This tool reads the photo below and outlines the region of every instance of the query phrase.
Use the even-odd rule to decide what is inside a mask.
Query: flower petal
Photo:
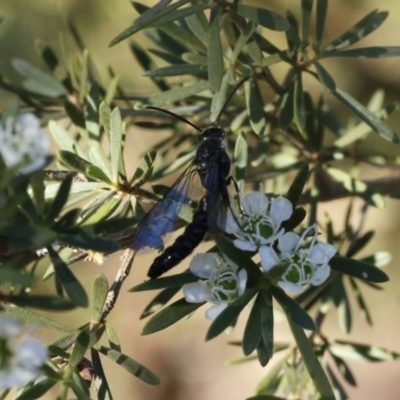
[[[35,338],[31,337],[25,337],[20,341],[16,350],[17,355],[19,363],[23,366],[28,369],[34,369],[41,366],[44,362],[48,355],[47,348],[41,341]]]
[[[331,245],[327,243],[316,243],[310,250],[309,257],[310,261],[316,264],[324,264],[328,263],[331,258],[335,255],[337,251],[334,246]]]
[[[257,250],[257,246],[254,243],[246,241],[239,239],[235,239],[233,242],[234,246],[242,250],[249,251],[255,251]]]
[[[264,214],[269,204],[268,198],[263,193],[259,191],[247,193],[243,200],[242,205],[243,208],[246,213],[251,216],[259,214]]]
[[[286,232],[279,240],[278,244],[278,248],[283,254],[288,253],[290,253],[295,249],[299,242],[300,238],[296,233],[292,232]]]
[[[233,213],[228,213],[226,216],[225,226],[224,229],[226,233],[230,234],[234,234],[240,230],[240,228],[237,223],[232,214]]]
[[[330,274],[331,269],[329,265],[330,264],[324,264],[324,265],[317,269],[311,279],[310,278],[310,283],[315,286],[321,285],[322,283],[326,281]]]
[[[214,256],[214,253],[203,253],[201,254],[196,254],[192,259],[190,263],[190,270],[192,274],[199,277],[203,279],[209,279],[212,275],[214,271],[218,268],[217,260]]]
[[[245,269],[241,269],[238,274],[238,286],[237,284],[238,291],[238,295],[241,296],[245,292],[247,281],[248,275],[246,270]]]
[[[210,298],[211,294],[210,290],[206,284],[202,281],[198,281],[200,282],[191,283],[184,285],[182,289],[185,297],[185,300],[190,303],[198,303],[206,301]]]
[[[293,210],[293,207],[291,202],[287,199],[283,197],[279,197],[271,200],[271,204],[270,215],[271,218],[275,223],[278,226],[284,221],[288,220],[292,214]]]
[[[263,268],[264,272],[268,272],[272,267],[279,263],[279,258],[274,249],[270,246],[261,246],[259,249],[259,253],[261,260],[262,270]]]
[[[228,305],[228,303],[222,303],[218,305],[216,305],[214,306],[207,310],[206,309],[205,315],[205,319],[213,321]]]
[[[290,283],[292,282],[279,281],[278,284],[278,286],[282,288],[283,290],[292,292],[293,293],[300,293],[303,289],[302,285],[298,284]]]

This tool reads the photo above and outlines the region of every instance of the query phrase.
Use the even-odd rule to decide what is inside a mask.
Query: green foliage
[[[289,199],[295,211],[282,226],[288,231],[303,232],[307,211],[309,224],[316,222],[319,203],[342,197],[359,197],[367,206],[384,207],[384,194],[398,199],[398,190],[391,193],[374,182],[366,182],[358,175],[360,162],[373,163],[379,156],[380,164],[388,168],[395,166],[395,160],[384,154],[368,154],[362,145],[371,132],[395,145],[399,143],[398,134],[385,122],[400,104],[386,104],[377,94],[366,107],[341,89],[328,69],[330,58],[374,58],[400,56],[399,46],[349,48],[377,29],[387,17],[387,12],[374,10],[328,44],[323,44],[328,6],[328,0],[302,0],[299,21],[289,10],[285,17],[267,8],[222,1],[200,0],[161,0],[153,7],[131,2],[139,17],[111,41],[110,47],[128,38],[131,51],[143,73],[160,90],[152,95],[126,95],[113,75],[103,87],[87,49],[67,63],[43,42],[37,42],[36,47],[47,68],[47,72],[21,59],[13,60],[13,67],[23,78],[20,87],[0,75],[0,88],[19,97],[19,110],[29,106],[46,120],[53,139],[59,148],[55,159],[47,158],[46,169],[18,175],[18,168],[7,168],[0,155],[0,294],[5,313],[16,316],[27,323],[65,334],[49,347],[53,362],[45,366],[46,379],[28,385],[19,391],[16,400],[39,398],[57,384],[60,400],[69,398],[71,390],[78,399],[90,398],[88,386],[80,374],[87,368],[92,369],[97,399],[112,399],[112,390],[102,365],[102,356],[106,357],[149,385],[159,385],[160,379],[148,369],[123,352],[115,330],[105,318],[117,301],[120,288],[131,267],[135,255],[129,249],[137,224],[146,215],[138,200],[154,204],[167,190],[156,182],[185,167],[193,158],[199,140],[182,122],[145,108],[164,106],[202,126],[216,122],[227,132],[227,147],[233,156],[235,179],[242,186],[257,188],[267,182]],[[279,265],[267,274],[262,272],[256,253],[235,248],[232,235],[216,235],[216,245],[209,251],[219,251],[248,273],[246,291],[226,307],[211,324],[205,336],[207,341],[234,327],[239,317],[247,319],[240,344],[246,361],[257,359],[264,367],[278,351],[282,356],[266,374],[252,399],[278,399],[284,396],[331,399],[348,397],[341,381],[355,385],[355,378],[346,360],[380,361],[397,360],[400,355],[384,348],[333,339],[324,332],[327,312],[336,307],[340,328],[349,334],[354,324],[352,305],[356,305],[368,324],[372,326],[372,317],[361,288],[363,284],[375,289],[390,278],[379,268],[391,260],[387,253],[378,253],[359,259],[354,258],[372,239],[374,231],[362,233],[362,225],[355,227],[349,222],[356,213],[351,201],[341,229],[327,214],[325,223],[318,221],[327,239],[339,252],[328,262],[333,272],[321,286],[309,286],[293,299],[276,285],[276,274],[288,266]],[[204,304],[173,299],[183,286],[200,280],[189,271],[136,284],[130,291],[160,290],[144,309],[141,318],[151,317],[143,327],[142,334],[147,335],[163,330],[193,313]],[[69,328],[29,309],[66,310],[89,306],[87,291],[72,264],[85,258],[102,261],[103,255],[128,248],[115,282],[111,286],[104,275],[94,277],[86,326]],[[157,130],[173,129],[174,133],[143,155],[134,172],[127,176],[125,142],[128,125]],[[287,318],[294,340],[291,345],[277,343],[273,334],[277,304]],[[49,265],[42,279],[54,281],[55,294],[30,293],[36,282],[38,262],[43,260]],[[332,96],[355,115],[346,129],[342,121],[328,106]],[[307,89],[305,77],[313,77],[327,94],[315,102]],[[180,209],[177,229],[190,220],[196,202]],[[286,38],[287,45],[280,49],[269,41],[269,30],[274,30]],[[280,83],[269,68],[276,64],[287,66],[286,74]],[[19,111],[11,106],[2,113],[2,122]],[[224,110],[229,93],[243,78],[244,86],[238,88]],[[151,45],[139,46],[138,32],[144,33]],[[71,32],[81,49],[82,43],[74,27],[70,25]],[[104,335],[110,347],[98,344]],[[273,99],[266,94],[266,85],[273,91]],[[152,193],[142,187],[151,183]],[[347,166],[334,161],[347,160]],[[296,376],[297,386],[289,377]]]

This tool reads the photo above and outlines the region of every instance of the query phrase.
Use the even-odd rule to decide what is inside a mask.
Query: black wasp
[[[202,130],[187,120],[166,110],[153,107],[148,108],[169,114],[187,123],[199,131],[199,144],[193,160],[189,166],[165,195],[149,212],[139,225],[131,245],[133,251],[138,251],[146,247],[155,248],[162,248],[162,237],[172,231],[181,206],[189,201],[187,194],[192,176],[197,173],[200,179],[201,185],[205,191],[205,195],[200,199],[198,208],[194,214],[192,222],[188,224],[182,234],[154,260],[148,271],[148,276],[152,279],[157,278],[184,260],[200,243],[210,229],[222,224],[230,203],[228,191],[228,184],[233,180],[230,176],[231,160],[226,150],[225,143],[226,132],[217,123],[226,105],[238,88],[248,77],[239,82],[228,97],[217,118],[216,123]]]

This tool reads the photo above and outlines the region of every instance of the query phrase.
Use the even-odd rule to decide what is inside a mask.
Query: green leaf
[[[288,321],[297,324],[300,328],[315,331],[316,327],[314,321],[304,309],[295,301],[288,296],[286,294],[283,290],[272,285],[270,289],[272,294],[281,306],[286,315],[287,315]]]
[[[90,165],[86,168],[85,175],[89,178],[90,178],[94,180],[103,182],[113,187],[113,183],[104,171],[104,170],[94,165]]]
[[[185,17],[185,21],[194,35],[204,43],[206,43],[207,39],[208,22],[206,17],[204,13],[200,10],[193,15]]]
[[[377,283],[381,283],[389,281],[389,278],[386,273],[374,266],[368,263],[350,258],[335,256],[329,261],[329,264],[333,270],[352,276],[368,281]]]
[[[208,1],[205,1],[204,4],[199,4],[192,6],[186,7],[169,13],[163,17],[149,24],[147,28],[152,27],[159,27],[162,25],[168,24],[176,21],[180,19],[186,18],[195,14],[201,13],[204,10],[209,7]]]
[[[6,282],[10,283],[14,285],[19,285],[27,287],[32,285],[34,277],[21,270],[11,267],[1,265],[0,270],[0,282]]]
[[[181,100],[185,99],[191,96],[197,95],[209,88],[208,87],[208,81],[198,81],[198,82],[191,84],[186,85],[182,87],[159,93],[149,96],[145,99],[136,103],[135,108],[138,109],[142,109],[148,106],[152,106],[159,107],[169,103],[174,103]]]
[[[68,174],[64,180],[61,184],[53,201],[47,213],[46,217],[47,221],[51,222],[59,215],[67,201],[70,191],[74,174]]]
[[[149,56],[147,52],[140,45],[133,41],[130,41],[130,49],[142,68],[145,70],[151,70],[156,68],[156,64],[153,61]],[[164,79],[160,78],[156,79],[150,77],[150,78],[162,92],[169,89],[169,86],[165,83]]]
[[[112,327],[109,323],[106,323],[106,333],[108,341],[109,341],[110,347],[111,348],[118,351],[121,351],[121,347],[120,342],[116,333]]]
[[[158,385],[161,381],[157,376],[144,366],[126,355],[116,350],[115,350],[102,346],[97,350],[103,354],[122,367],[131,374],[135,376],[145,382],[151,385]]]
[[[359,196],[365,200],[368,203],[378,208],[382,208],[386,205],[383,197],[381,194],[373,192],[368,188],[367,184],[360,180],[356,179],[347,173],[338,169],[334,168],[328,168],[328,172],[336,181],[341,183],[349,192]]]
[[[215,93],[212,99],[210,109],[210,121],[218,123],[217,119],[220,115],[221,110],[225,103],[230,86],[230,82],[232,75],[232,70],[228,69],[223,77],[218,93]]]
[[[70,170],[85,174],[88,167],[92,165],[91,163],[80,157],[74,153],[66,150],[61,150],[57,152],[57,157],[61,163],[70,169]]]
[[[366,301],[365,301],[360,288],[356,280],[352,278],[349,279],[353,294],[357,302],[357,304],[360,309],[360,314],[367,322],[371,327],[373,324],[371,314],[367,305]]]
[[[285,130],[289,127],[293,120],[294,116],[294,88],[295,86],[293,82],[289,87],[288,90],[287,94],[285,95],[283,99],[283,103],[279,117],[279,124],[281,128]]]
[[[294,102],[293,109],[294,117],[294,121],[296,125],[299,130],[303,135],[305,134],[304,130],[306,122],[306,114],[304,100],[304,95],[302,85],[302,77],[300,73],[296,78],[294,85],[294,94],[293,98]]]
[[[104,274],[100,274],[95,277],[93,282],[92,289],[92,310],[91,317],[93,321],[98,321],[107,297],[109,287],[107,278]]]
[[[256,294],[259,290],[258,287],[252,287],[254,288],[247,289],[244,294],[237,298],[226,307],[216,318],[212,323],[206,335],[206,341],[210,340],[214,338],[220,334],[232,324],[238,317],[244,308]]]
[[[109,178],[109,180],[112,180],[111,176],[112,176],[111,172],[110,163],[108,158],[105,154],[103,148],[99,147],[92,147],[89,151],[89,158],[93,165],[94,165],[101,169]]]
[[[63,85],[57,80],[49,74],[43,71],[24,60],[20,59],[13,59],[12,64],[15,70],[27,79],[23,83],[23,87],[33,92],[46,96],[54,98],[67,95],[67,91]]]
[[[262,298],[261,321],[261,332],[264,350],[264,366],[271,359],[274,351],[274,326],[273,305],[271,292],[266,290],[261,291]]]
[[[115,191],[108,191],[102,195],[97,198],[89,207],[82,212],[81,217],[81,222],[85,221],[83,232],[87,229],[91,229],[92,227],[86,228],[87,225],[92,224],[96,224],[109,218],[120,205],[123,200],[117,196]],[[93,228],[90,232],[96,232]],[[103,203],[100,201],[103,200]]]
[[[93,237],[88,235],[81,230],[70,234],[62,234],[58,235],[59,240],[73,247],[92,250],[105,253],[110,252],[114,252],[120,249],[118,242],[116,240],[109,238],[97,237]]]
[[[75,104],[71,102],[66,98],[65,100],[64,98],[64,108],[68,116],[74,124],[78,127],[85,129],[85,118],[82,112]]]
[[[248,147],[246,139],[244,134],[240,133],[236,140],[234,154],[235,175],[236,181],[243,181],[245,178],[248,159]]]
[[[350,58],[348,57],[357,58],[379,58],[396,57],[400,55],[400,46],[388,46],[384,47],[376,46],[371,46],[373,47],[359,48],[342,51],[332,51],[325,53],[321,54],[321,58],[335,57],[340,58]]]
[[[139,222],[138,217],[133,217],[113,218],[106,220],[101,220],[92,224],[84,224],[81,226],[82,230],[83,230],[89,234],[96,234],[109,235],[121,232],[133,226]]]
[[[81,211],[80,209],[71,209],[64,214],[52,225],[52,229],[56,232],[62,232],[74,226],[77,221],[80,215]]]
[[[308,162],[304,162],[301,166],[287,193],[285,197],[291,202],[294,210],[299,202],[300,198],[308,179],[309,173],[309,166]]]
[[[332,41],[323,48],[323,52],[324,54],[330,51],[336,51],[348,47],[353,44],[359,41],[378,28],[384,21],[388,15],[387,11],[378,12],[378,10],[374,10],[367,15],[363,18],[356,24],[348,30]]]
[[[334,80],[330,74],[328,72],[320,63],[314,61],[313,65],[315,66],[316,70],[319,80],[323,85],[328,92],[332,92],[336,90],[336,84]]]
[[[346,252],[346,256],[350,258],[354,256],[354,255],[365,247],[375,235],[375,231],[370,230],[372,231],[368,231],[364,234],[359,237],[355,237],[352,241],[349,247]]]
[[[213,7],[211,10],[208,34],[208,49],[207,54],[209,87],[214,93],[218,91],[221,85],[224,72],[224,67],[223,52],[220,35],[220,27],[219,23],[220,13],[218,7]]]
[[[94,375],[95,373],[94,381],[94,385],[97,392],[97,396],[99,400],[112,400],[113,398],[106,378],[98,351],[93,348],[91,350],[91,358],[93,365]]]
[[[145,308],[140,316],[140,320],[141,319],[145,318],[159,311],[163,307],[181,290],[181,286],[176,286],[178,287],[173,287],[167,288],[163,290],[154,297]]]
[[[122,155],[122,151],[121,150],[123,146],[122,143],[122,121],[120,112],[118,108],[116,108],[111,112],[110,131],[110,138],[111,166],[112,178],[113,182],[118,182],[119,171],[120,159]]]
[[[3,305],[4,311],[7,315],[11,315],[17,317],[27,325],[35,326],[38,328],[45,328],[49,330],[53,330],[63,332],[71,332],[74,330],[69,327],[44,316],[26,308],[20,307],[13,302],[13,305],[5,303]],[[43,303],[47,300],[47,302],[52,302],[55,297],[46,295],[31,295],[28,296],[34,299],[38,297],[42,297]],[[67,300],[58,297],[55,299],[59,299],[62,301],[67,302]],[[75,309],[75,305],[68,301],[68,302]],[[24,305],[30,304],[28,300]]]
[[[231,7],[233,11],[250,20],[262,26],[272,30],[279,31],[284,31],[288,29],[289,25],[286,19],[281,15],[273,11],[261,8],[244,5],[233,4]]]
[[[400,353],[394,352],[387,349],[383,347],[370,345],[347,341],[348,340],[335,340],[335,342],[330,346],[330,350],[334,355],[351,360],[374,362],[388,361],[392,360],[396,360],[400,359]]]
[[[289,24],[289,28],[285,32],[286,39],[288,46],[289,50],[286,52],[290,59],[294,59],[299,51],[303,45],[302,41],[299,35],[299,28],[297,18],[292,12],[288,11],[286,13],[287,20]]]
[[[183,297],[169,306],[160,311],[156,314],[147,322],[143,328],[142,335],[146,335],[154,333],[167,328],[175,323],[193,312],[204,304],[204,302],[200,303],[188,303]]]
[[[248,355],[255,351],[261,339],[261,318],[263,303],[262,295],[263,294],[259,293],[256,298],[251,310],[249,317],[247,321],[243,337],[242,342],[243,354]]]
[[[61,298],[56,296],[44,295],[22,295],[8,295],[6,299],[16,305],[24,306],[28,306],[45,310],[62,311],[73,310],[76,306],[76,301],[74,303],[67,299]]]
[[[321,44],[323,35],[325,28],[325,24],[327,12],[328,4],[328,0],[317,0],[316,13],[316,46],[319,48]]]
[[[190,272],[185,272],[187,273],[182,273],[165,277],[161,277],[157,279],[148,280],[140,284],[135,286],[128,291],[130,292],[135,292],[153,290],[168,288],[175,287],[180,287],[187,283],[197,282],[199,278],[195,276]]]
[[[248,274],[248,285],[252,286],[260,282],[263,278],[263,274],[260,269],[252,259],[243,251],[239,249],[228,239],[222,235],[218,235],[215,239],[218,247],[228,258],[235,262],[235,264],[239,266],[246,269]]]
[[[301,3],[301,11],[302,33],[302,39],[304,43],[308,42],[309,31],[311,15],[313,3],[313,0],[302,0]]]
[[[340,373],[343,378],[351,385],[353,386],[357,386],[357,384],[355,378],[347,364],[342,358],[338,357],[331,353],[332,357],[335,362],[337,369]]]
[[[81,361],[89,347],[90,343],[90,336],[88,328],[86,328],[81,331],[77,337],[72,350],[69,360],[69,365],[73,367],[76,367],[80,361]]]
[[[154,150],[149,152],[140,160],[139,165],[133,175],[130,185],[133,187],[140,187],[144,183],[149,180],[153,172],[153,168],[155,159],[157,152]]]
[[[199,64],[181,64],[179,65],[175,65],[147,71],[143,74],[144,76],[155,77],[183,76],[184,75],[195,75],[202,74],[207,71],[207,66]]]
[[[248,80],[245,84],[245,93],[246,105],[248,112],[250,120],[250,124],[254,132],[258,135],[263,135],[266,127],[266,122],[264,116],[263,103],[258,87],[254,81],[250,82]]]
[[[290,318],[288,321],[299,350],[302,356],[303,361],[308,371],[310,376],[314,383],[318,392],[323,400],[335,400],[335,397],[332,391],[329,381],[326,376],[323,369],[320,364],[314,352],[314,349],[309,340],[302,329],[293,321]]]
[[[271,358],[269,353],[267,350],[263,340],[261,340],[258,345],[257,348],[257,357],[261,366],[263,367],[267,365],[270,359]]]
[[[100,92],[99,94],[100,89],[98,83],[94,81],[90,88],[89,92],[86,96],[85,101],[85,115],[86,113],[85,123],[86,129],[89,135],[89,141],[92,146],[100,146],[100,139],[101,141],[100,132],[99,118]],[[86,93],[87,77],[85,76],[86,72],[85,70],[82,70],[81,89],[81,97]]]
[[[30,176],[30,184],[32,189],[33,195],[33,200],[38,214],[43,214],[44,208],[45,208],[44,183],[44,174],[42,171],[38,172]],[[4,208],[3,211],[4,213]]]
[[[141,16],[134,21],[133,25],[118,35],[110,42],[109,47],[111,47],[130,36],[134,34],[165,16],[170,14],[173,11],[183,5],[189,2],[191,0],[181,0],[171,5],[167,6],[172,0],[161,0],[157,5],[147,9]],[[133,2],[134,5],[138,3]]]
[[[68,131],[64,129],[61,125],[59,125],[56,121],[50,120],[48,124],[49,129],[52,136],[55,141],[62,150],[66,150],[73,153],[78,153],[82,157],[81,151],[79,151],[79,147],[76,145],[76,141],[72,138]]]
[[[33,400],[37,399],[42,398],[42,396],[48,392],[57,382],[51,379],[45,378],[32,386],[25,390],[21,394],[16,397],[14,397],[14,400]]]
[[[397,134],[384,123],[381,119],[376,116],[348,94],[344,92],[337,88],[333,93],[339,100],[349,108],[363,121],[368,125],[377,133],[382,137],[387,140],[396,144],[400,142]]]
[[[342,279],[336,279],[332,282],[333,286],[332,290],[335,294],[335,298],[339,298],[338,307],[338,312],[339,324],[340,328],[344,333],[348,333],[351,331],[352,319],[351,312],[348,295],[344,286]]]
[[[181,25],[173,23],[169,23],[158,27],[159,34],[163,36],[161,40],[164,41],[169,37],[170,46],[164,50],[169,50],[169,57],[170,59],[175,56],[181,52],[189,51],[193,49],[202,53],[205,53],[207,50],[206,46],[188,30],[181,27]],[[174,64],[178,64],[183,60],[179,59],[179,62],[171,62]],[[163,47],[161,43],[159,47]],[[172,50],[175,46],[175,51]]]
[[[63,262],[55,250],[49,246],[48,251],[56,273],[57,277],[68,295],[75,304],[82,307],[88,307],[88,299],[85,291],[83,287],[79,281],[75,277],[65,262]]]

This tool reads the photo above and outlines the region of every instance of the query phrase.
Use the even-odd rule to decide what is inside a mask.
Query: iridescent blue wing
[[[163,238],[169,233],[173,231],[174,225],[182,206],[189,203],[191,199],[189,198],[188,193],[194,175],[197,173],[195,164],[191,163],[188,168],[184,171],[174,184],[166,193],[162,199],[150,210],[140,223],[131,244],[131,248],[137,251],[147,248],[158,249],[163,249]]]

